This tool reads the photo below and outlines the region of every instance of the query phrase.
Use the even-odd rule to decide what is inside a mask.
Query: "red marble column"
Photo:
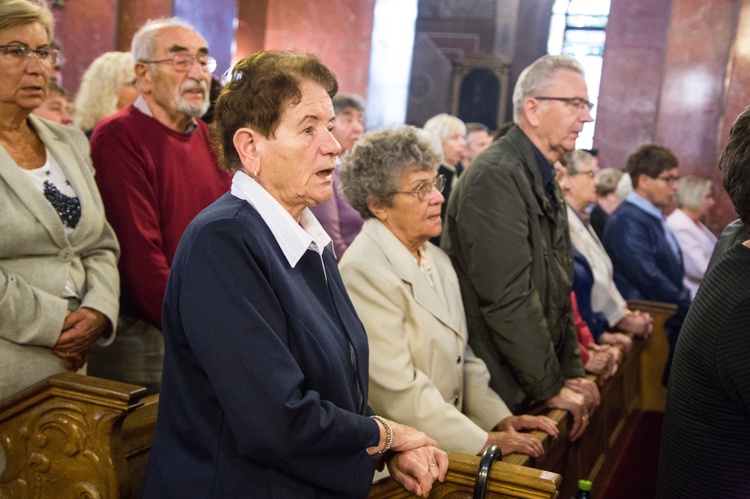
[[[641,145],[652,141],[657,117],[664,64],[666,35],[669,27],[671,1],[631,0],[612,0],[607,29],[594,144],[599,150],[601,166],[624,169],[628,155]]]
[[[117,0],[81,0],[73,2],[65,2],[64,6],[52,9],[56,22],[54,38],[62,45],[64,61],[62,69],[62,83],[72,98],[77,91],[83,73],[93,60],[104,52],[114,50],[116,33],[117,28],[114,13],[116,9]]]
[[[165,0],[125,0],[119,2],[119,9],[117,21],[118,25],[117,36],[117,50],[122,51],[129,51],[132,38],[135,33],[147,20],[170,17],[173,15],[173,6],[171,1]]]
[[[267,21],[268,0],[238,0],[238,24],[235,36],[236,46],[236,50],[232,62],[235,63],[241,58],[263,49],[265,45],[265,40]]]
[[[738,22],[727,73],[727,86],[724,98],[718,136],[718,150],[717,157],[719,157],[726,146],[731,125],[737,117],[750,103],[750,2],[744,1],[741,5],[737,16]],[[720,187],[723,180],[723,173],[716,167],[713,177],[716,187],[715,192],[716,204],[712,212],[710,228],[717,232],[737,216],[730,200],[724,189]]]
[[[718,127],[723,113],[722,104],[727,66],[733,41],[736,22],[737,2],[733,0],[717,0],[710,2],[699,0],[674,0],[667,46],[666,61],[654,141],[673,150],[679,159],[681,175],[691,174],[711,178],[717,163],[717,145]]]
[[[339,81],[340,91],[353,92],[365,97],[367,89],[374,9],[375,0],[330,0],[323,2],[311,2],[307,0],[268,0],[264,49],[293,49],[315,53],[335,72]],[[238,49],[238,56],[243,56],[248,54],[240,54]]]

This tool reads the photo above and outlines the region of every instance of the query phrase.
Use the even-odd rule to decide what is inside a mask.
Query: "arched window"
[[[605,40],[605,29],[607,24],[610,7],[610,0],[555,0],[553,4],[548,43],[548,53],[553,55],[564,54],[575,58],[583,65],[589,94],[589,99],[597,104],[601,77],[602,64]],[[576,148],[592,148],[595,127],[595,122],[586,124],[576,143]],[[597,106],[591,112],[593,118],[596,118]]]

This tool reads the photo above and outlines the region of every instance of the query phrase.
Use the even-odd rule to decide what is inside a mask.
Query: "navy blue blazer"
[[[678,305],[678,311],[666,326],[676,335],[687,313],[690,303],[689,291],[683,285],[684,268],[681,256],[675,256],[664,233],[660,220],[642,210],[632,203],[625,201],[615,211],[608,220],[605,230],[603,244],[613,263],[614,279],[618,289],[625,299],[643,299],[673,303]],[[670,341],[677,339],[669,337]]]
[[[150,498],[317,497],[366,497],[377,462],[365,449],[379,443],[379,430],[368,405],[368,350],[366,334],[343,287],[334,256],[326,249],[322,261],[318,253],[308,249],[295,268],[291,268],[268,227],[250,204],[227,193],[202,212],[188,227],[176,252],[166,292],[163,310],[165,356],[156,430],[143,495]]]

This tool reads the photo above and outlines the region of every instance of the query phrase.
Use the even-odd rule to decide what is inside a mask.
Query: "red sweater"
[[[588,361],[590,357],[590,353],[586,347],[590,344],[595,343],[595,342],[588,326],[580,314],[578,308],[576,294],[571,290],[571,305],[573,310],[574,318],[578,336],[579,347],[581,354],[582,363],[585,365]]]
[[[227,191],[231,184],[231,177],[219,168],[216,158],[210,148],[207,125],[198,119],[198,128],[191,134],[175,132],[131,106],[98,123],[91,138],[91,155],[96,171],[96,180],[104,202],[107,218],[117,234],[121,247],[120,271],[121,277],[121,308],[124,313],[137,318],[144,319],[161,328],[161,309],[170,267],[179,241],[189,222],[202,210]]]

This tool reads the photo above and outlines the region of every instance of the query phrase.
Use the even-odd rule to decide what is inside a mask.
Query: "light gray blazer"
[[[116,324],[119,307],[119,277],[117,266],[119,247],[115,234],[107,222],[101,199],[94,180],[88,141],[80,130],[50,122],[31,115],[28,119],[47,148],[60,165],[81,203],[82,217],[69,239],[57,213],[41,192],[30,182],[25,172],[13,161],[4,148],[0,147],[0,379],[0,400],[50,375],[65,370],[62,361],[50,351],[59,338],[69,302],[62,297],[66,281],[70,275],[82,296],[81,305],[98,310]],[[110,342],[115,338],[113,333],[106,341]]]
[[[443,450],[476,454],[481,451],[488,437],[487,432],[511,413],[503,401],[489,386],[490,374],[484,362],[475,356],[468,344],[468,333],[458,279],[447,255],[431,243],[426,243],[425,249],[432,267],[435,288],[430,283],[408,250],[385,225],[376,219],[368,219],[340,262],[339,267],[344,284],[367,333],[370,350],[369,403],[376,413],[423,431],[436,440]]]

